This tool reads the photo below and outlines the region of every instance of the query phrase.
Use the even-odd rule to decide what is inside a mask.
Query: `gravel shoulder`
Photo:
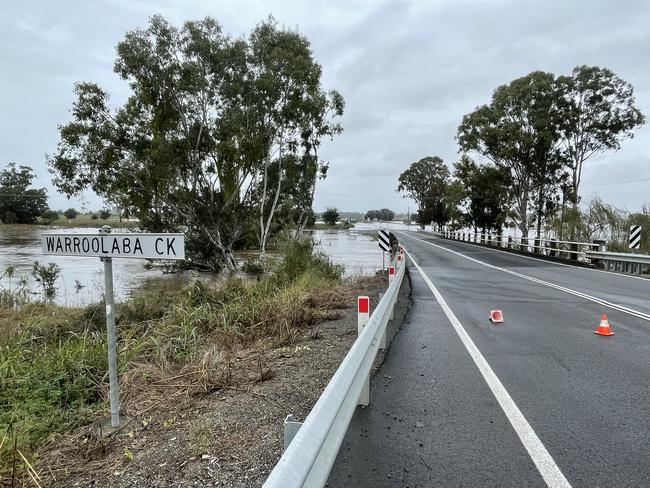
[[[298,420],[304,420],[356,338],[357,332],[356,295],[369,295],[373,309],[387,285],[385,275],[354,280],[342,286],[350,307],[337,311],[338,318],[320,323],[289,346],[277,347],[270,343],[261,342],[252,347],[238,351],[233,361],[238,372],[232,385],[210,393],[194,394],[172,389],[120,432],[102,441],[94,439],[87,428],[66,439],[59,439],[45,454],[40,464],[45,486],[126,488],[131,487],[178,487],[193,486],[241,488],[261,486],[282,453],[282,422],[290,412]],[[407,276],[403,283],[394,320],[389,323],[388,338],[398,333],[410,303],[410,284]],[[380,353],[375,364],[375,372],[384,357]]]

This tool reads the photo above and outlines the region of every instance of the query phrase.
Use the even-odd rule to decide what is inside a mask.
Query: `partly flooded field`
[[[103,265],[98,258],[62,256],[46,256],[42,254],[40,237],[43,232],[55,230],[51,227],[39,226],[0,226],[0,276],[7,268],[14,267],[13,278],[0,278],[0,288],[15,287],[21,276],[27,279],[32,290],[36,291],[37,287],[31,274],[33,262],[37,260],[41,263],[55,263],[62,269],[57,284],[57,294],[55,301],[59,304],[69,306],[84,306],[101,300],[103,291]],[[363,275],[371,275],[382,268],[382,254],[376,241],[371,238],[366,231],[376,231],[386,225],[372,222],[371,224],[359,224],[349,231],[329,230],[312,231],[312,237],[321,249],[337,263],[345,265],[346,276]],[[139,286],[144,280],[163,276],[167,279],[179,280],[179,286],[186,281],[205,275],[191,272],[164,275],[160,269],[145,269],[146,259],[114,259],[114,288],[116,301],[124,301],[133,289]],[[98,229],[77,228],[61,230],[65,232],[84,232],[95,233]],[[407,228],[401,224],[390,224],[390,229]],[[247,252],[247,258],[255,255]]]

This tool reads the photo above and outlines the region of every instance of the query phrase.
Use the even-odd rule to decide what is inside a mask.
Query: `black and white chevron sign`
[[[387,252],[390,251],[390,247],[389,232],[385,230],[379,230],[378,233],[378,242],[379,246],[382,250]]]
[[[640,225],[632,225],[630,228],[629,249],[640,249],[641,240],[641,236],[642,226]]]

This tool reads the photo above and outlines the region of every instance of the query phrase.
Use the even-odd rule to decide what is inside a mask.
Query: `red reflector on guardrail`
[[[362,296],[358,297],[358,313],[369,313],[369,298],[366,296]]]

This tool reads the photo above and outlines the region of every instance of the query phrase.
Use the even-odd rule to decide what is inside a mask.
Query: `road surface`
[[[329,479],[329,487],[431,486],[497,486],[650,487],[650,280],[562,265],[468,244],[434,238],[425,234],[406,232],[397,235],[407,250],[414,299],[404,327],[394,341],[385,362],[373,381],[371,405],[356,412]],[[593,334],[604,311],[616,335],[605,337]],[[487,319],[490,309],[503,309],[505,324],[493,325]]]

